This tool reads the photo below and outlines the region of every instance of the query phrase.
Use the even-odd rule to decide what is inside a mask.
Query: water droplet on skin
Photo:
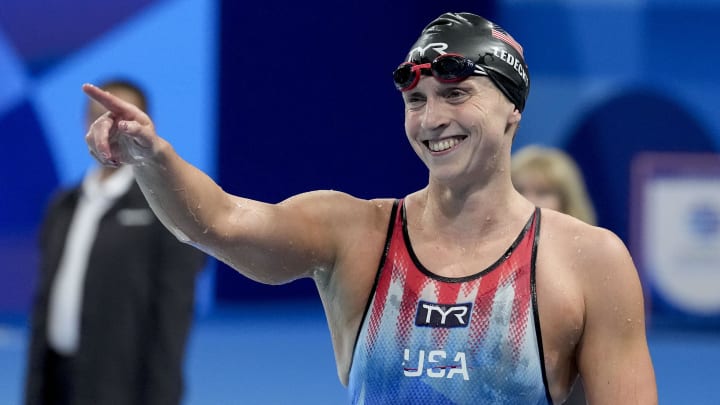
[[[190,242],[190,238],[177,228],[173,226],[172,231],[178,240],[184,243],[186,243]]]
[[[576,236],[575,235],[573,239],[575,240],[578,240],[579,238],[579,236],[577,235]]]

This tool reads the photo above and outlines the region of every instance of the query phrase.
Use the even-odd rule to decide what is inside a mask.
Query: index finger
[[[99,103],[114,115],[122,120],[136,121],[141,124],[146,124],[150,121],[145,114],[135,105],[121,99],[107,91],[104,90],[94,85],[86,83],[82,85],[83,92],[88,96]]]

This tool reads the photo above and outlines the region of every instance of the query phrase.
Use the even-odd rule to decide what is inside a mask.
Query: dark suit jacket
[[[83,292],[79,347],[74,357],[75,367],[74,381],[75,405],[148,405],[179,404],[182,395],[183,385],[182,363],[194,307],[194,284],[197,273],[203,266],[205,257],[199,250],[181,243],[155,218],[137,184],[133,184],[129,191],[118,199],[100,221],[96,238],[90,254]],[[41,265],[31,325],[31,340],[28,355],[25,401],[27,405],[41,405],[44,386],[43,368],[47,349],[47,322],[49,294],[63,250],[67,234],[80,193],[79,187],[59,194],[50,205],[40,233]]]

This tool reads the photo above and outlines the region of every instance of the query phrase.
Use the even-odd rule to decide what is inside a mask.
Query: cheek
[[[419,130],[420,126],[420,121],[418,118],[418,114],[414,113],[410,111],[405,111],[404,127],[406,133],[409,138],[412,138],[416,136]]]
[[[468,128],[477,133],[482,134],[502,134],[504,131],[504,121],[497,118],[501,116],[498,113],[498,112],[484,104],[481,99],[475,99],[467,106],[470,107],[458,111],[458,120],[467,124]]]
[[[405,130],[409,137],[412,127],[412,122],[406,111],[405,115],[404,124],[404,126]]]
[[[412,115],[406,112],[405,117],[404,126],[406,137],[412,147],[416,153],[420,153],[419,147],[415,141],[419,135],[419,127],[418,120],[413,118]]]

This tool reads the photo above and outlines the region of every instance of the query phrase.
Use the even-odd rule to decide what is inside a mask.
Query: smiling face
[[[442,183],[449,182],[471,183],[491,181],[493,173],[509,170],[509,157],[512,138],[521,117],[520,113],[515,107],[493,84],[487,77],[474,76],[457,83],[442,83],[429,76],[422,76],[417,86],[411,90],[403,93],[405,108],[405,130],[412,147],[430,171],[431,178]]]

